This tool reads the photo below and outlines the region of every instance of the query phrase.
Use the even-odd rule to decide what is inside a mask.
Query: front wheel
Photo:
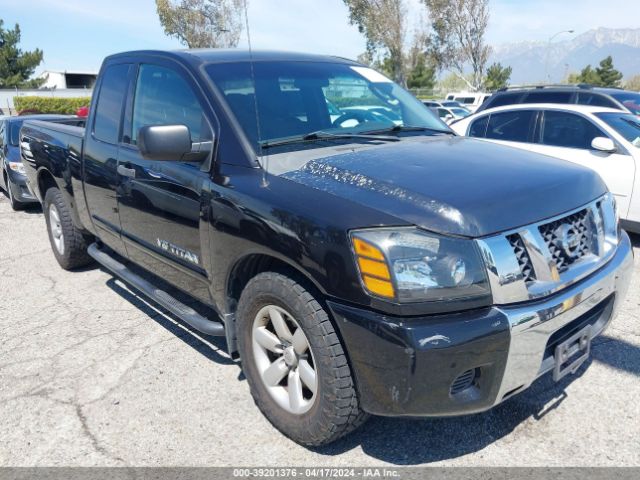
[[[313,295],[298,282],[282,274],[268,272],[259,274],[248,283],[240,298],[237,314],[238,345],[244,373],[248,380],[255,403],[273,425],[290,438],[303,445],[316,446],[329,443],[354,430],[366,420],[367,415],[360,410],[357,395],[345,353],[327,313]]]
[[[23,209],[23,205],[16,200],[14,196],[12,187],[11,182],[7,175],[5,173],[5,181],[6,189],[9,199],[11,208],[15,211],[18,211]]]
[[[91,257],[87,254],[87,238],[82,233],[74,224],[71,218],[71,213],[59,189],[55,188],[51,188],[46,191],[43,207],[49,238],[54,255],[62,268],[68,270],[80,267],[86,265],[92,261]]]

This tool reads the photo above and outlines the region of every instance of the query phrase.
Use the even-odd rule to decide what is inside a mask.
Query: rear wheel
[[[354,430],[366,420],[367,415],[360,410],[357,396],[349,365],[340,341],[326,312],[313,295],[298,282],[282,274],[269,272],[259,274],[248,283],[241,296],[237,313],[238,346],[242,361],[243,370],[248,380],[255,403],[273,425],[296,442],[311,446],[327,444]]]
[[[43,207],[49,237],[54,255],[61,267],[68,270],[86,265],[92,261],[91,257],[87,253],[87,249],[88,239],[73,223],[69,209],[59,189],[55,188],[51,188],[46,191]]]

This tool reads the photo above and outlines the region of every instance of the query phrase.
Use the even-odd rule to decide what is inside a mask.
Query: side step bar
[[[99,248],[95,242],[88,247],[88,253],[94,260],[151,299],[162,306],[185,322],[202,333],[214,336],[225,336],[225,330],[223,324],[219,322],[212,321],[198,314],[195,310],[179,301],[165,291],[159,289],[149,282],[131,271],[124,265]]]

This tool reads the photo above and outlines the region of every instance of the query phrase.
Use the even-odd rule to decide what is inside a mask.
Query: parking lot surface
[[[194,333],[96,266],[69,273],[58,267],[49,246],[43,215],[38,209],[13,213],[5,196],[0,194],[0,466],[105,466],[372,466],[376,465],[539,466],[640,466],[640,323],[637,316],[640,303],[640,258],[636,257],[634,278],[625,304],[609,329],[593,343],[592,358],[577,374],[555,385],[549,375],[537,381],[531,388],[489,412],[460,418],[420,420],[373,418],[356,433],[328,447],[310,450],[295,444],[275,430],[254,406],[239,366],[226,356],[223,340]],[[640,237],[633,237],[636,254],[640,253]]]

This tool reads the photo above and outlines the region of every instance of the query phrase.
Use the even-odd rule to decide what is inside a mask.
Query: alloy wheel
[[[275,305],[268,305],[260,309],[254,320],[252,331],[252,342],[253,354],[260,377],[268,392],[280,407],[290,413],[299,415],[308,411],[314,404],[318,388],[318,382],[313,354],[308,340],[299,323],[284,309]]]

